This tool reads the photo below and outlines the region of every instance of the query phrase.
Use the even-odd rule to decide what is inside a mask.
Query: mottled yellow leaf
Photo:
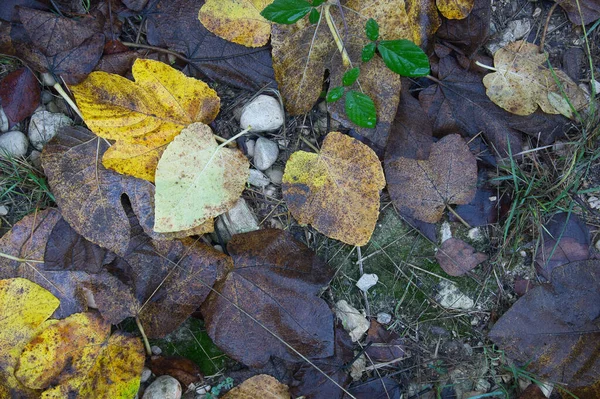
[[[26,397],[31,394],[14,376],[16,364],[23,349],[39,330],[40,326],[46,326],[45,322],[59,306],[59,300],[47,290],[28,280],[21,278],[0,280],[0,398],[11,397]],[[6,397],[3,392],[10,393]]]
[[[463,19],[467,17],[470,13],[472,9],[474,4],[474,0],[436,0],[437,7],[440,12],[445,18],[450,19]]]
[[[226,40],[249,47],[259,47],[267,44],[271,31],[271,23],[259,14],[273,0],[207,0],[200,9],[198,17],[202,24],[210,31],[216,35]]]
[[[548,68],[548,54],[540,53],[537,45],[523,41],[517,41],[510,44],[494,53],[494,64],[497,71],[486,75],[483,79],[487,96],[496,104],[510,112],[519,115],[529,115],[536,111],[539,105],[543,112],[551,114],[562,114],[568,117],[572,117],[570,107],[565,106],[567,97],[576,111],[582,108],[587,104],[584,92],[562,71]],[[563,97],[564,101],[556,100]]]
[[[231,208],[241,195],[249,174],[249,161],[239,150],[218,145],[209,126],[201,123],[194,123],[183,130],[167,148],[159,162],[156,173],[155,212],[155,223],[154,230],[158,232],[170,232],[191,229],[224,212]]]
[[[253,399],[257,398],[266,399],[287,399],[291,398],[288,386],[281,383],[271,375],[261,374],[252,377],[246,380],[238,386],[234,388],[222,397],[222,399]]]
[[[90,129],[99,136],[118,142],[105,153],[102,161],[105,166],[114,170],[152,181],[158,160],[167,144],[186,126],[195,122],[211,123],[218,113],[220,101],[215,91],[211,89],[202,81],[187,77],[181,72],[163,63],[151,60],[137,59],[132,68],[135,83],[118,75],[101,72],[93,72],[82,83],[70,87],[87,124]]]
[[[368,146],[354,139],[337,132],[332,132],[327,135],[319,154],[298,151],[292,154],[286,165],[283,181],[283,196],[292,215],[302,224],[312,224],[315,229],[331,238],[337,239],[351,245],[365,245],[369,240],[375,227],[379,211],[379,192],[385,185],[385,180],[380,162],[377,156]]]

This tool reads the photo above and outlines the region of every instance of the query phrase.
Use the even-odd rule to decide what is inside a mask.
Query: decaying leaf
[[[350,393],[355,396],[356,399],[402,399],[402,386],[396,381],[388,377],[382,377],[373,379],[350,388]]]
[[[509,112],[519,115],[529,115],[536,111],[539,106],[545,113],[556,114],[562,114],[568,117],[572,117],[572,112],[568,103],[569,101],[575,110],[581,110],[587,103],[584,92],[563,72],[557,69],[551,69],[547,67],[548,54],[540,53],[537,45],[523,41],[518,41],[509,44],[494,54],[494,63],[496,71],[485,76],[483,82],[487,89],[486,93],[493,102]]]
[[[93,72],[80,84],[70,87],[87,124],[98,136],[118,141],[103,155],[103,165],[122,173],[153,181],[157,163],[165,148],[184,127],[195,122],[211,123],[218,113],[220,101],[215,91],[209,88],[204,82],[191,78],[163,63],[151,60],[137,59],[132,68],[135,83],[121,76],[102,72]]]
[[[564,0],[562,1],[556,1],[565,11],[570,21],[578,26],[584,24],[586,25],[590,24],[600,18],[600,2],[593,0]]]
[[[228,392],[221,398],[226,399],[252,399],[256,398],[273,399],[287,399],[291,398],[288,387],[286,385],[282,384],[273,377],[269,375],[261,374],[246,380],[241,384]]]
[[[196,228],[229,209],[236,203],[245,187],[249,173],[249,161],[240,150],[228,148],[217,143],[210,127],[201,123],[194,123],[183,130],[166,149],[158,164],[156,174],[155,211],[156,215],[154,229],[158,232],[174,232]]]
[[[331,270],[307,247],[282,230],[268,229],[233,236],[227,246],[234,263],[226,278],[215,285],[215,289],[201,307],[209,336],[229,356],[249,366],[265,365],[272,355],[287,360],[298,361],[297,355],[272,334],[282,339],[304,356],[320,358],[333,355],[333,316],[326,302],[317,296],[322,286],[328,283],[331,276]]]
[[[16,377],[26,386],[33,389],[44,389],[42,397],[128,397],[136,393],[140,383],[140,377],[145,357],[142,344],[139,338],[130,338],[120,333],[110,336],[110,325],[95,313],[78,313],[52,324],[42,331],[26,345],[20,357],[18,367],[15,373]]]
[[[283,179],[283,196],[292,215],[302,224],[310,224],[321,233],[349,244],[362,246],[368,242],[373,232],[379,212],[379,192],[385,185],[385,180],[379,159],[371,149],[357,140],[337,132],[330,132],[325,139],[321,151],[317,154],[300,151],[294,153],[287,162]]]
[[[445,137],[432,145],[429,160],[418,160],[400,157],[386,158],[385,167],[390,195],[396,206],[399,210],[408,209],[413,217],[426,222],[435,223],[440,219],[446,206],[450,204],[467,204],[474,196],[476,191],[477,177],[477,167],[475,158],[464,141],[459,135],[454,134]]]
[[[552,381],[559,381],[567,386],[570,391],[598,384],[600,373],[600,354],[598,348],[600,341],[600,332],[598,326],[598,316],[600,312],[600,263],[596,261],[582,261],[572,263],[555,268],[552,273],[552,283],[535,287],[516,302],[495,324],[489,336],[509,357],[527,365],[527,370],[542,378]],[[596,397],[594,394],[584,396],[589,399]]]
[[[371,362],[389,362],[402,360],[407,357],[407,351],[405,345],[405,341],[396,333],[392,330],[389,331],[383,326],[375,320],[371,320],[365,343],[370,345],[365,351]]]
[[[466,56],[470,56],[476,52],[479,47],[487,41],[489,32],[491,13],[491,2],[487,0],[475,0],[471,11],[467,17],[461,20],[443,19],[440,27],[436,33],[437,38],[449,43],[463,51]]]
[[[258,47],[266,45],[270,37],[271,29],[271,23],[259,14],[273,0],[206,0],[200,10],[198,16],[199,20],[209,31],[226,40],[249,47]]]
[[[444,241],[436,254],[436,258],[443,270],[448,274],[452,276],[461,276],[473,269],[479,264],[488,259],[487,255],[476,251],[472,246],[457,238],[452,237]]]
[[[13,376],[20,355],[25,346],[37,333],[39,329],[45,326],[45,321],[49,318],[59,305],[59,300],[47,290],[26,279],[19,278],[0,280],[0,334],[0,398],[19,397],[27,398],[34,395]]]
[[[0,83],[0,102],[9,122],[9,127],[13,126],[27,117],[31,116],[40,103],[40,86],[34,74],[27,68],[23,67],[5,76]]]
[[[203,379],[201,371],[198,365],[191,360],[180,356],[152,356],[150,366],[152,373],[158,376],[165,375],[169,375],[177,379],[181,385],[187,387],[192,384],[201,382]]]
[[[437,7],[441,14],[446,18],[451,20],[454,19],[465,19],[470,13],[472,9],[474,4],[474,0],[436,0]]]

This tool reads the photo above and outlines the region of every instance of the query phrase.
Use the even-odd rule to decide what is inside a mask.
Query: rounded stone
[[[180,383],[176,379],[168,375],[159,376],[159,377],[151,383],[145,391],[142,399],[180,399],[182,395],[182,389]]]
[[[277,159],[279,153],[279,149],[277,144],[265,138],[261,137],[256,141],[254,151],[254,164],[256,168],[262,171],[267,169],[272,166]]]
[[[273,97],[265,95],[259,95],[242,109],[240,121],[240,127],[243,129],[250,127],[253,132],[273,131],[278,129],[284,124],[284,112],[278,100]]]
[[[23,156],[27,153],[28,145],[28,139],[22,132],[18,131],[11,131],[6,133],[0,134],[0,157],[16,157]]]
[[[63,114],[57,113],[53,113],[46,111],[40,111],[33,114],[30,122],[28,134],[30,140],[32,144],[37,150],[41,150],[46,143],[55,136],[60,129],[65,126],[72,125],[73,122],[70,118]]]

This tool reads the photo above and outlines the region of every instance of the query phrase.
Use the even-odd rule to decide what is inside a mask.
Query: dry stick
[[[144,346],[148,355],[148,356],[152,356],[152,352],[148,339],[146,335],[143,327],[140,321],[138,316],[136,316],[135,319],[138,328],[141,334],[144,344]]]
[[[542,53],[544,52],[544,45],[550,20],[553,13],[556,8],[561,2],[562,1],[556,1],[550,9],[547,16],[539,46],[539,52]]]
[[[358,258],[359,268],[361,278],[364,274],[363,264],[362,260],[363,260],[360,246],[356,246]],[[370,317],[371,313],[370,310],[370,306],[368,300],[367,292],[361,289],[364,299],[365,303],[366,317]]]
[[[141,48],[151,50],[168,54],[172,55],[187,63],[192,63],[189,59],[178,53],[177,52],[162,48],[154,46],[142,44],[127,42],[122,42],[122,44],[128,47]]]

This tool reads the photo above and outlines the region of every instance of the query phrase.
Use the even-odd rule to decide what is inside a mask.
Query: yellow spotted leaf
[[[223,396],[222,399],[252,399],[256,398],[269,399],[290,399],[291,397],[288,386],[281,383],[271,375],[261,374],[252,377],[246,380],[238,386],[232,389]]]
[[[118,75],[102,72],[92,72],[81,84],[70,86],[87,125],[92,131],[101,137],[118,141],[103,155],[103,164],[108,168],[153,182],[156,165],[164,149],[185,126],[195,122],[211,123],[219,112],[220,100],[216,93],[203,82],[186,76],[181,72],[161,62],[143,59],[137,59],[133,65],[132,72],[135,82]]]
[[[183,130],[167,148],[159,162],[156,173],[155,212],[155,223],[154,230],[158,232],[172,232],[191,229],[224,212],[233,207],[243,191],[249,175],[249,161],[239,150],[218,145],[209,126],[201,123],[194,123]]]
[[[286,165],[283,181],[283,196],[292,215],[302,224],[310,224],[321,233],[348,244],[362,246],[368,242],[373,232],[379,213],[380,191],[385,185],[385,180],[380,162],[377,156],[368,146],[354,139],[337,132],[332,132],[327,135],[319,154],[298,151],[292,154]]]
[[[263,17],[260,13],[273,0],[207,0],[199,11],[198,17],[201,23],[210,31],[216,35],[226,40],[249,47],[260,47],[268,43],[271,31],[271,23]]]
[[[436,0],[437,7],[440,12],[445,18],[450,19],[456,19],[458,20],[466,18],[470,13],[474,5],[474,0]]]
[[[27,397],[33,393],[27,389],[18,381],[14,375],[15,368],[20,355],[23,349],[38,332],[40,328],[45,326],[49,323],[47,320],[59,306],[59,300],[47,290],[26,279],[19,278],[0,280],[0,398],[11,397]]]
[[[535,112],[539,106],[543,112],[551,114],[562,114],[567,117],[572,117],[571,104],[576,111],[588,104],[584,92],[563,71],[548,68],[548,54],[539,52],[539,46],[523,41],[518,41],[509,44],[494,54],[494,64],[496,72],[486,75],[483,79],[487,95],[493,102],[509,112],[519,115],[529,115]]]

